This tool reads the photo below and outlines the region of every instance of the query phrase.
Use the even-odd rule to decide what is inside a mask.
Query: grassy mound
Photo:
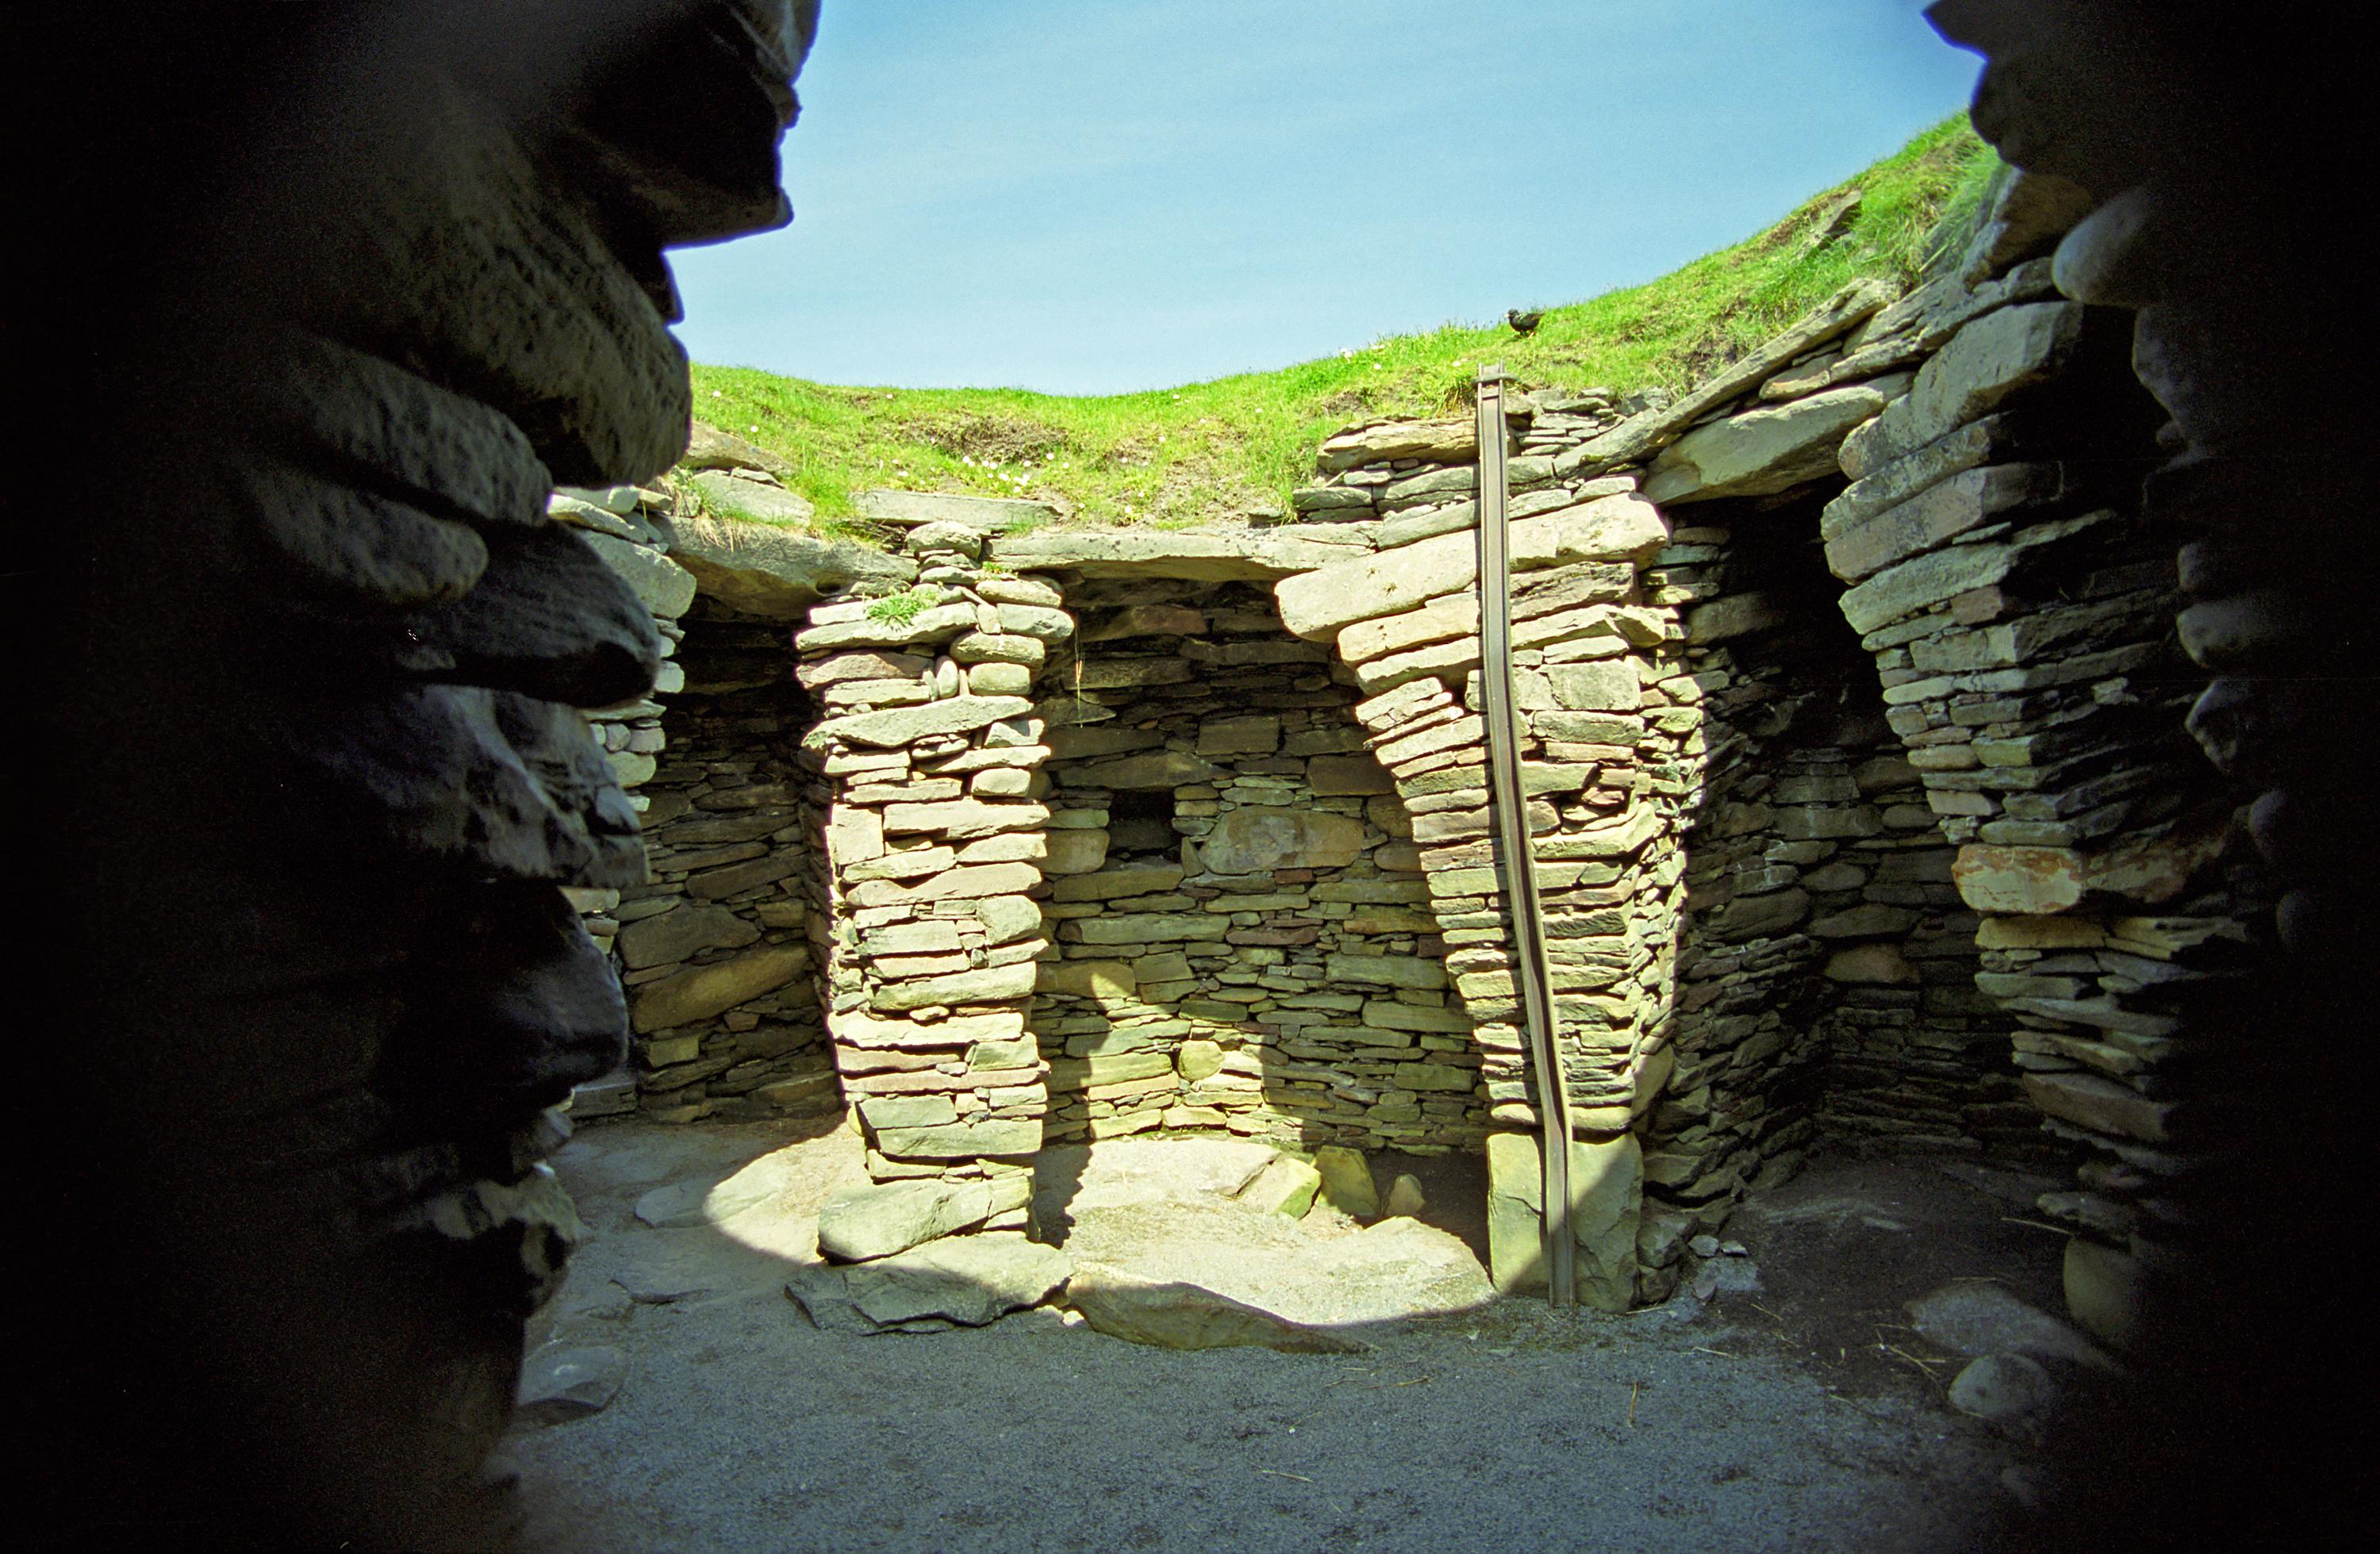
[[[1922,133],[1894,155],[1815,197],[1757,236],[1647,284],[1547,310],[1534,334],[1517,338],[1506,325],[1451,324],[1281,370],[1132,395],[1073,397],[1000,389],[905,390],[823,385],[749,368],[694,367],[697,415],[784,455],[796,468],[791,484],[817,505],[824,527],[851,513],[854,491],[880,486],[1037,498],[1082,523],[1185,527],[1284,503],[1289,489],[1308,480],[1317,445],[1332,431],[1364,419],[1455,412],[1467,404],[1477,363],[1493,358],[1525,387],[1682,388],[1783,327],[1854,276],[1879,276],[1912,285],[1930,261],[1929,238],[1944,217],[1973,205],[1998,163],[1959,115]],[[1856,215],[1831,237],[1826,229],[1842,194],[1861,191]]]

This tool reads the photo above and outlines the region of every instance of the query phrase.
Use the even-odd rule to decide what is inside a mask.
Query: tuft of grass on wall
[[[1285,506],[1289,490],[1310,480],[1318,444],[1334,430],[1370,418],[1464,414],[1478,363],[1493,358],[1524,387],[1680,390],[1768,338],[1854,277],[1876,276],[1912,286],[1939,261],[1937,230],[1962,232],[2000,164],[1960,114],[1934,127],[1854,178],[1817,193],[1762,233],[1645,285],[1546,310],[1537,330],[1523,338],[1502,324],[1450,323],[1279,370],[1130,395],[1067,397],[1011,389],[897,389],[825,385],[742,367],[695,366],[696,415],[785,456],[795,468],[790,485],[818,506],[822,531],[865,534],[848,522],[856,491],[882,487],[1029,498],[1054,505],[1067,523],[1179,528]],[[1855,218],[1831,241],[1814,241],[1827,206],[1854,187],[1863,194]]]

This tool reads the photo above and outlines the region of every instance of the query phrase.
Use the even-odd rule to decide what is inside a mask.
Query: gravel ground
[[[627,1356],[625,1385],[601,1413],[514,1432],[529,1549],[1102,1551],[1119,1549],[1953,1549],[1988,1543],[2010,1450],[1985,1428],[1947,1410],[1917,1366],[1852,1374],[1822,1365],[1779,1295],[1737,1292],[1622,1317],[1552,1311],[1534,1300],[1335,1325],[1375,1346],[1362,1355],[1291,1355],[1256,1348],[1173,1353],[1117,1342],[1045,1308],[975,1330],[860,1337],[815,1330],[782,1293],[787,1263],[814,1257],[815,1209],[835,1181],[857,1171],[857,1141],[841,1131],[799,1137],[764,1126],[665,1130],[622,1123],[587,1130],[556,1161],[597,1231],[532,1342],[613,1346]],[[653,1231],[634,1218],[638,1196],[663,1183],[714,1177],[764,1154],[782,1177],[770,1204],[712,1226]],[[1293,1259],[1274,1233],[1253,1254],[1212,1214],[1197,1220],[1205,1254],[1253,1290],[1251,1267]],[[1316,1257],[1343,1269],[1355,1227],[1317,1215]],[[1818,1222],[1808,1214],[1766,1227],[1781,1262],[1789,1226]]]

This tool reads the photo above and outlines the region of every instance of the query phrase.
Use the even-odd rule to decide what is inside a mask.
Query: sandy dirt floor
[[[1323,1208],[1298,1222],[1232,1204],[1220,1188],[1245,1172],[1230,1144],[1139,1139],[1050,1156],[1038,1184],[1037,1220],[1081,1266],[1196,1283],[1366,1342],[1360,1354],[1291,1354],[1256,1347],[1175,1353],[1111,1339],[1047,1306],[976,1329],[865,1336],[817,1329],[783,1292],[790,1269],[815,1261],[818,1207],[861,1166],[856,1136],[825,1124],[663,1129],[628,1122],[587,1128],[555,1161],[595,1233],[532,1334],[531,1375],[613,1369],[617,1392],[591,1414],[548,1404],[507,1439],[532,1550],[942,1550],[1947,1549],[1992,1546],[2013,1505],[2002,1480],[2025,1443],[1949,1409],[1943,1390],[1961,1361],[1910,1330],[1903,1303],[1948,1281],[1992,1277],[2046,1305],[2054,1240],[2022,1223],[2024,1185],[1959,1163],[1822,1161],[1735,1220],[1743,1256],[1718,1258],[1720,1289],[1625,1317],[1554,1311],[1536,1300],[1494,1301],[1477,1265],[1478,1220],[1459,1165],[1439,1167],[1423,1216],[1365,1229]]]

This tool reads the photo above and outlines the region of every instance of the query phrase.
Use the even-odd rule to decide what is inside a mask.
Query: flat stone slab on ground
[[[1875,1366],[1871,1391],[1839,1394],[1815,1344],[1739,1345],[1727,1305],[1620,1319],[1503,1300],[1442,1317],[1349,1327],[1313,1287],[1350,1281],[1351,1260],[1408,1251],[1409,1223],[1357,1231],[1327,1208],[1300,1222],[1239,1209],[1221,1195],[1272,1150],[1250,1140],[1114,1139],[1080,1153],[1067,1174],[1080,1183],[1068,1251],[1141,1282],[1182,1281],[1377,1347],[1352,1364],[1248,1347],[1178,1353],[1117,1342],[1040,1308],[924,1343],[880,1342],[818,1329],[788,1308],[783,1286],[814,1254],[760,1250],[763,1231],[795,1241],[829,1193],[864,1169],[858,1133],[812,1123],[670,1127],[635,1121],[585,1128],[556,1161],[596,1235],[572,1260],[572,1286],[654,1264],[716,1267],[711,1293],[585,1326],[550,1307],[535,1326],[630,1352],[636,1377],[601,1413],[558,1429],[525,1422],[505,1445],[520,1463],[536,1552],[812,1547],[826,1527],[888,1554],[953,1547],[1239,1548],[1308,1547],[1354,1495],[1374,1509],[1347,1524],[1367,1548],[1548,1548],[1577,1541],[1574,1507],[1532,1502],[1527,1487],[1575,1475],[1582,1430],[1597,1442],[1597,1490],[1617,1547],[1650,1548],[1985,1547],[2010,1443],[1897,1361]],[[679,1174],[714,1182],[760,1154],[783,1149],[806,1166],[783,1205],[713,1226],[651,1231],[632,1215],[637,1197]],[[1218,1243],[1169,1266],[1137,1267],[1097,1245],[1137,1222],[1142,1233]],[[1787,1256],[1788,1231],[1770,1226],[1758,1251],[1773,1293],[1756,1298],[1792,1309],[1779,1269],[1825,1278]],[[1224,1159],[1184,1168],[1197,1192],[1168,1195],[1157,1175],[1170,1148],[1196,1160],[1211,1145]],[[1902,1320],[1897,1302],[1967,1270],[1951,1266],[1876,1302],[1877,1321]],[[1861,1242],[1842,1275],[1873,1283],[1871,1247]],[[777,1491],[755,1495],[755,1463],[775,1464]],[[1111,1192],[1141,1207],[1112,1211],[1082,1207]],[[1903,1167],[1894,1182],[1918,1177],[1965,1193],[1923,1167]],[[1805,1220],[1790,1235],[1821,1243],[1828,1225]],[[1867,1309],[1841,1342],[1874,1341]]]
[[[1297,1354],[1349,1354],[1368,1352],[1371,1346],[1358,1340],[1297,1323],[1197,1285],[1179,1282],[1142,1283],[1102,1270],[1085,1270],[1070,1282],[1066,1301],[1096,1330],[1130,1342],[1179,1351],[1256,1345]]]
[[[1046,1147],[1036,1159],[1036,1214],[1046,1220],[1062,1213],[1158,1206],[1195,1198],[1225,1199],[1238,1193],[1279,1154],[1271,1146],[1240,1139],[1123,1137],[1090,1145]]]
[[[772,1153],[752,1161],[722,1179],[700,1179],[669,1184],[648,1192],[636,1200],[636,1218],[656,1230],[717,1224],[775,1201],[786,1194],[797,1167],[793,1160]]]
[[[2107,1354],[2071,1325],[2028,1304],[1990,1280],[1973,1280],[1943,1285],[1908,1303],[1912,1324],[1923,1336],[1961,1354],[1976,1356],[2011,1353],[2052,1358],[2103,1367],[2113,1364]]]
[[[602,1410],[617,1394],[627,1372],[627,1356],[617,1347],[549,1345],[526,1356],[517,1395],[517,1416],[535,1423],[559,1423]]]
[[[949,1237],[894,1256],[842,1268],[820,1264],[797,1264],[786,1287],[788,1294],[821,1329],[865,1332],[931,1330],[945,1326],[982,1327],[1011,1312],[1039,1304],[1065,1283],[1074,1265],[1065,1253],[1012,1232]]]

